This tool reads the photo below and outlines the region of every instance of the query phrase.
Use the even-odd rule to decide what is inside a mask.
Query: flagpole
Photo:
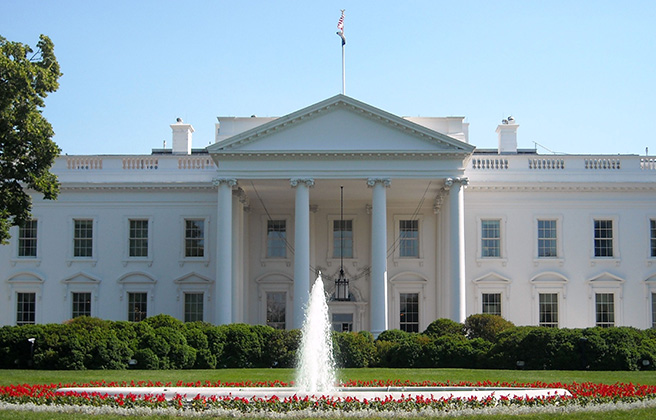
[[[342,94],[345,95],[345,50],[346,40],[344,34],[344,15],[345,9],[342,9],[340,18],[339,18],[337,26],[338,30],[337,35],[341,38],[342,50]]]
[[[342,43],[342,94],[345,95],[345,43]]]

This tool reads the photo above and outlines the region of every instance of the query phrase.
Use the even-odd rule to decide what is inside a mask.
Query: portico
[[[207,148],[218,167],[215,183],[218,189],[216,310],[218,323],[240,322],[261,323],[284,319],[284,328],[297,328],[301,326],[311,284],[318,272],[322,272],[327,292],[334,293],[334,279],[339,269],[334,240],[340,185],[345,189],[344,219],[349,221],[349,254],[345,260],[345,270],[351,281],[351,297],[347,302],[330,302],[334,320],[353,330],[368,329],[376,335],[389,328],[399,328],[405,310],[413,320],[409,322],[423,325],[439,316],[461,321],[465,318],[464,267],[464,170],[474,147],[464,142],[344,96],[337,96],[283,117],[256,125],[249,120],[251,128],[241,132],[230,126],[231,137],[220,139],[222,127],[218,126],[217,143]],[[247,198],[246,217],[236,217],[229,192],[236,189]],[[236,287],[241,287],[244,302],[241,313],[233,313],[229,302]],[[235,242],[235,234],[243,237],[243,246],[230,250],[222,249]],[[401,313],[389,313],[391,308],[400,309]],[[241,261],[242,267],[234,267],[235,261]],[[237,259],[232,252],[242,253]]]

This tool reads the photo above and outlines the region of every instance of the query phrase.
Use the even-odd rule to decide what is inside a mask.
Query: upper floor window
[[[149,223],[148,219],[129,219],[129,257],[148,257]]]
[[[205,238],[204,227],[205,221],[201,219],[185,219],[185,257],[190,258],[201,257],[205,257]]]
[[[501,230],[500,226],[501,222],[499,219],[485,219],[481,221],[481,257],[486,258],[499,258],[501,255]]]
[[[73,257],[84,257],[89,258],[93,257],[93,220],[89,219],[75,219],[74,222],[73,249]]]
[[[419,220],[399,220],[399,257],[410,257],[419,258]]]
[[[21,257],[33,258],[37,257],[37,220],[29,220],[19,227],[18,242],[18,256]]]
[[[419,293],[400,293],[399,297],[400,305],[400,330],[407,332],[419,332]]]
[[[594,257],[614,257],[613,246],[613,220],[594,220]]]
[[[36,293],[31,292],[29,293],[17,293],[17,302],[16,321],[17,325],[35,324],[36,316]]]
[[[482,293],[482,313],[501,316],[502,313],[501,308],[501,293]]]
[[[269,258],[287,258],[286,249],[286,220],[267,220],[267,238],[266,249],[267,251],[266,256]]]
[[[345,258],[353,258],[353,220],[333,220],[333,258],[339,258],[343,256]]]
[[[557,249],[557,220],[538,220],[538,258],[553,258],[558,256]]]
[[[650,253],[651,257],[656,257],[656,219],[650,219]]]

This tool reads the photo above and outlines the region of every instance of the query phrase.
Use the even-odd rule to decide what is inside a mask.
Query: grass
[[[656,385],[656,372],[652,371],[638,372],[546,371],[473,370],[467,369],[345,369],[340,372],[340,380],[374,380],[399,379],[420,382],[425,380],[438,382],[481,381],[487,380],[505,382],[589,382],[613,384],[619,382]],[[256,382],[277,380],[288,382],[294,380],[294,371],[290,369],[224,369],[218,370],[140,371],[125,370],[121,371],[52,371],[30,370],[0,370],[0,385],[27,383],[49,384],[54,383],[87,383],[93,381],[148,381],[168,383],[205,381],[240,382],[247,380]],[[589,412],[580,412],[564,414],[496,415],[457,417],[463,420],[483,419],[488,420],[540,420],[545,419],[568,420],[595,420],[601,417],[605,419],[616,420],[630,419],[641,420],[656,419],[656,409],[635,409],[633,410],[619,410],[601,413]],[[95,416],[83,414],[18,412],[10,410],[0,410],[0,420],[21,418],[39,420],[112,420],[135,418],[146,420],[172,420],[181,418],[173,416],[147,416],[131,417],[112,415]]]

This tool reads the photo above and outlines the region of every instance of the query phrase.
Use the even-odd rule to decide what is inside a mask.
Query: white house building
[[[422,332],[432,320],[444,317],[459,321],[474,313],[497,313],[516,324],[566,327],[615,326],[653,327],[656,321],[656,159],[631,155],[543,155],[517,148],[517,124],[510,118],[498,126],[499,149],[479,150],[469,143],[468,126],[463,117],[401,118],[341,94],[280,118],[219,117],[215,142],[205,149],[192,149],[193,127],[179,120],[172,125],[172,147],[141,156],[60,156],[52,169],[62,183],[59,199],[51,202],[34,195],[33,220],[21,228],[13,228],[11,243],[0,247],[0,325],[59,322],[81,315],[117,320],[137,320],[164,312],[185,321],[201,320],[217,324],[243,322],[285,328],[300,328],[311,284],[320,271],[331,300],[329,304],[335,329],[381,331],[393,328]],[[348,282],[348,294],[335,293],[341,268]]]

